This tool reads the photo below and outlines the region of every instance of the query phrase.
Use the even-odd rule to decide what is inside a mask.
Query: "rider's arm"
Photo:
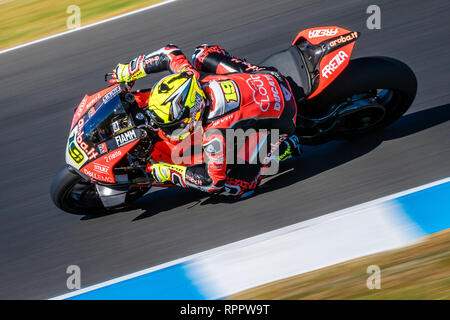
[[[216,130],[210,133],[205,132],[203,144],[203,148],[206,159],[205,163],[187,166],[176,165],[161,163],[156,164],[152,166],[152,173],[155,180],[163,183],[170,182],[183,187],[188,187],[198,189],[206,192],[213,193],[222,190],[226,179],[226,174],[225,139],[222,133]]]
[[[206,130],[204,134],[202,144],[206,162],[202,165],[188,167],[188,180],[190,172],[198,174],[196,175],[200,177],[200,176],[209,181],[207,192],[213,192],[222,189],[225,183],[226,177],[226,168],[225,137],[222,131],[218,130]],[[191,183],[195,184],[192,180]]]
[[[195,76],[199,78],[199,74],[189,62],[180,49],[174,45],[170,44],[160,49],[145,55],[141,55],[132,60],[127,64],[118,64],[114,70],[113,76],[114,82],[130,82],[143,77],[149,74],[164,71],[169,71],[172,73],[177,73],[183,71],[190,71],[194,72]]]
[[[177,46],[173,45],[168,45],[158,50],[143,56],[142,63],[143,69],[147,74],[154,73],[162,71],[169,71],[172,73],[176,73],[189,70],[198,73],[194,68],[189,62],[186,57],[183,53]]]

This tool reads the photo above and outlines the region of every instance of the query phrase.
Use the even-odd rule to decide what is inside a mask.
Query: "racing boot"
[[[279,161],[283,161],[288,159],[294,156],[300,156],[302,152],[300,141],[298,137],[294,134],[289,137],[285,140],[283,141],[279,148],[279,155],[278,159]]]

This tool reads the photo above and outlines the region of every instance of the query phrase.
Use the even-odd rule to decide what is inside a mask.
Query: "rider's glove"
[[[144,55],[142,55],[132,60],[129,64],[118,64],[113,71],[112,78],[108,81],[112,84],[123,82],[131,82],[135,80],[143,77],[147,75],[144,69],[143,63]]]
[[[171,182],[175,183],[178,181],[173,181],[172,178],[175,174],[178,178],[181,178],[184,182],[186,168],[185,166],[175,165],[163,163],[152,164],[151,169],[152,175],[155,180],[161,183]]]

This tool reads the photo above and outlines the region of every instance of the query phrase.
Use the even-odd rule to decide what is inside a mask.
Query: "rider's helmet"
[[[206,102],[206,97],[198,81],[192,72],[186,71],[170,75],[162,79],[153,86],[149,101],[149,113],[153,124],[164,132],[164,134],[172,139],[181,140],[187,137],[196,128],[201,125],[202,117]]]

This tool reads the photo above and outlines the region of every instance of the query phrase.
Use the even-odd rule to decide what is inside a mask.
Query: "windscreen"
[[[133,127],[133,123],[127,114],[118,95],[116,95],[102,105],[85,124],[84,127],[85,136],[84,140],[92,145],[101,143],[113,137],[113,135],[129,128]]]

